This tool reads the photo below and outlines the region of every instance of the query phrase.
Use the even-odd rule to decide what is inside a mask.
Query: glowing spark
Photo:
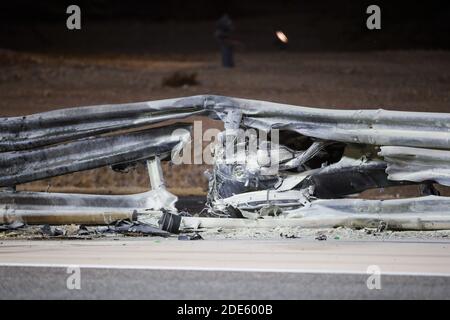
[[[281,31],[276,31],[276,35],[279,40],[284,43],[288,43],[288,39],[286,35]]]

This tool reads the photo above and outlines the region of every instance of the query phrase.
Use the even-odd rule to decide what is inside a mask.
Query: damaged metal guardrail
[[[27,223],[64,223],[107,224],[122,218],[135,219],[137,214],[148,212],[167,212],[162,225],[185,229],[222,225],[237,227],[289,225],[302,226],[339,226],[362,227],[385,221],[393,229],[433,230],[450,228],[449,198],[440,196],[433,183],[449,186],[450,114],[372,110],[342,110],[310,108],[269,102],[207,95],[128,104],[108,105],[63,109],[22,117],[0,118],[0,187],[9,188],[0,193],[0,224],[20,219]],[[213,170],[209,175],[208,218],[184,217],[173,225],[167,215],[176,215],[176,197],[165,190],[158,161],[178,157],[189,141],[191,127],[184,125],[164,125],[170,120],[179,120],[194,115],[223,120],[226,129],[218,135],[214,150]],[[63,174],[105,166],[124,166],[139,161],[147,161],[153,189],[143,194],[112,196],[16,192],[13,188],[19,184]],[[417,184],[422,187],[422,197],[388,200],[362,200],[354,197],[366,189]],[[149,125],[162,125],[148,130]]]

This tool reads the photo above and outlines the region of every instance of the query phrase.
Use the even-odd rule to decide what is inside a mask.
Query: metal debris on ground
[[[377,230],[376,232],[379,233],[384,232],[387,228],[387,223],[384,221],[380,221],[378,225]]]
[[[112,230],[118,233],[121,233],[129,235],[146,235],[166,237],[170,236],[170,233],[153,226],[140,222],[125,220],[120,220],[113,226],[109,227],[108,231]]]
[[[203,237],[198,233],[193,234],[195,235],[180,235],[178,236],[178,240],[204,240]]]
[[[16,229],[22,228],[26,225],[25,224],[19,221],[14,221],[9,224],[0,225],[0,232],[3,231],[18,230]]]
[[[86,226],[82,225],[80,225],[77,231],[77,234],[81,236],[83,236],[90,235],[91,233],[87,228]]]
[[[323,241],[327,240],[327,236],[324,234],[320,234],[316,236],[315,240],[322,241]]]
[[[54,237],[55,236],[62,236],[64,235],[64,231],[59,228],[53,227],[47,224],[41,226],[40,231],[43,235]]]

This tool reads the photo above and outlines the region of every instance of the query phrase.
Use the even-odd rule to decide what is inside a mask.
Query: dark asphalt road
[[[65,267],[42,267],[0,266],[0,299],[7,299],[450,299],[450,276],[381,275],[381,290],[368,290],[366,283],[368,274],[346,274],[271,272],[217,271],[161,270],[135,269],[80,268],[81,289],[68,290],[66,282],[69,275]]]

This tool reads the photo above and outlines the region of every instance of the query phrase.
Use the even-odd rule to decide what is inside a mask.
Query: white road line
[[[345,274],[364,275],[371,274],[364,271],[338,270],[314,269],[292,269],[248,268],[227,268],[205,267],[187,267],[159,266],[153,266],[121,265],[108,265],[86,264],[68,264],[24,263],[0,263],[0,267],[29,267],[64,268],[71,266],[76,266],[82,269],[116,269],[139,270],[157,270],[180,271],[191,271],[214,272],[250,272],[273,273],[293,273],[324,274]],[[381,275],[406,276],[424,276],[428,277],[432,276],[441,277],[450,277],[450,273],[416,272],[383,272],[382,270]]]

